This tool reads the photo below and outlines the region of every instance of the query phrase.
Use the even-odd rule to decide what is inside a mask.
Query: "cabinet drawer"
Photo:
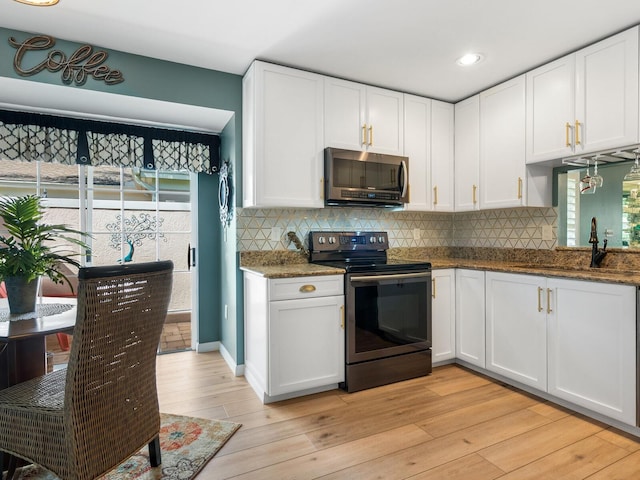
[[[342,295],[343,291],[344,279],[343,275],[330,275],[328,276],[314,276],[274,279],[269,280],[269,297],[270,301],[277,300],[311,298],[338,295]]]

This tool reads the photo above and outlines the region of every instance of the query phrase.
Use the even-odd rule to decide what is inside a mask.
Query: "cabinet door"
[[[516,78],[480,93],[480,209],[513,207],[524,205],[525,187],[525,75]]]
[[[546,282],[545,277],[493,272],[486,272],[486,368],[509,378],[545,391],[547,386],[546,315]]]
[[[367,86],[366,90],[367,96],[366,106],[367,110],[367,150],[378,153],[399,155],[403,155],[404,151],[403,145],[404,141],[404,98],[402,93],[374,87]]]
[[[408,210],[431,211],[431,175],[430,171],[431,123],[431,99],[410,95],[404,95],[404,132],[405,136],[404,143],[404,151],[409,160],[409,195],[410,203],[404,207]]]
[[[571,54],[527,73],[526,75],[527,101],[526,143],[527,147],[526,162],[531,163],[559,158],[573,154],[575,96],[575,54]]]
[[[244,133],[243,138],[243,186],[245,207],[323,207],[322,189],[323,167],[323,80],[322,76],[256,61],[244,79],[243,90]]]
[[[432,360],[434,363],[455,358],[455,269],[432,270]]]
[[[329,77],[325,77],[324,81],[325,95],[325,146],[353,150],[362,150],[366,148],[367,138],[368,133],[365,126],[366,122],[365,114],[366,110],[366,87],[360,84]]]
[[[478,187],[479,183],[479,105],[479,95],[476,95],[455,105],[455,164],[454,168],[455,174],[455,211],[470,211],[479,209]]]
[[[474,365],[485,368],[485,273],[481,271],[458,269],[456,273],[456,285],[455,289],[456,301],[455,308],[456,328],[456,357]]]
[[[579,124],[576,128],[576,153],[591,152],[607,148],[620,147],[638,142],[638,26],[576,52],[576,81],[577,89],[575,121]]]
[[[273,396],[338,383],[344,381],[345,360],[344,353],[345,348],[344,329],[344,296],[335,296],[296,300],[271,301],[269,305],[269,368],[268,395]]]
[[[431,167],[432,189],[432,200],[433,210],[453,212],[454,206],[454,108],[452,104],[433,100],[431,110]]]
[[[636,425],[636,287],[560,279],[548,279],[547,285],[555,298],[552,304],[552,312],[549,316],[548,354],[548,393],[631,425]]]

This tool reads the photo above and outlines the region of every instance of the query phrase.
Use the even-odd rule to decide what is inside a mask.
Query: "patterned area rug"
[[[211,420],[167,414],[161,414],[161,427],[160,436],[162,460],[162,465],[155,468],[150,467],[147,447],[143,448],[140,452],[104,476],[99,479],[104,480],[191,480],[219,450],[234,433],[240,428],[240,424],[225,421]],[[33,480],[58,480],[57,476],[39,466],[29,466],[23,468],[21,474],[18,478]]]

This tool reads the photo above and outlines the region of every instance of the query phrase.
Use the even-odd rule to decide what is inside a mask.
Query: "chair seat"
[[[16,385],[8,389],[0,390],[0,410],[5,411],[13,409],[28,409],[32,412],[38,410],[51,414],[58,410],[62,413],[64,405],[64,395],[66,375],[66,370],[62,369]]]
[[[65,370],[60,370],[13,386],[0,392],[0,445],[3,451],[24,459],[35,462],[50,470],[59,471],[65,464],[65,459],[68,449],[64,436],[60,435],[64,427],[64,408]]]

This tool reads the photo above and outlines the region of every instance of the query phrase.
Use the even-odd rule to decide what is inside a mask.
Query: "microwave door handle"
[[[403,159],[401,162],[401,168],[403,179],[402,189],[401,194],[401,198],[405,198],[407,193],[408,183],[408,173],[406,163]]]

